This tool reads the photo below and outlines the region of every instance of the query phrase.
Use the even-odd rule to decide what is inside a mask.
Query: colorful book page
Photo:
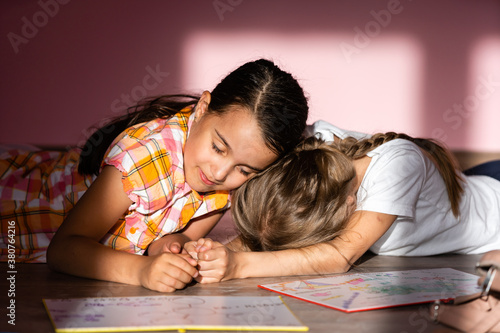
[[[266,297],[246,296],[150,296],[146,297],[123,297],[67,299],[43,299],[44,304],[54,326],[56,332],[80,332],[141,331],[168,330],[228,330],[307,331],[308,327],[304,326],[294,315],[279,296]]]
[[[385,308],[397,306],[432,302],[436,300],[450,300],[459,296],[473,294],[479,292],[480,288],[477,284],[478,276],[449,268],[400,271],[370,273],[358,273],[346,274],[328,277],[271,284],[259,285],[259,287],[316,304],[346,312],[353,312]]]

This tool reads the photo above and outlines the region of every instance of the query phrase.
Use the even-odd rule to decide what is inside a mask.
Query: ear
[[[210,92],[206,91],[204,91],[201,96],[196,106],[195,111],[195,120],[198,120],[205,115],[208,109],[211,100],[211,96]]]
[[[352,195],[348,195],[346,201],[348,206],[354,206],[356,203],[356,198]]]

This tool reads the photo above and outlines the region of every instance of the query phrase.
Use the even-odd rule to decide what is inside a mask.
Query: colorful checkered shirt
[[[185,182],[183,167],[183,149],[192,120],[190,108],[169,119],[158,119],[131,127],[122,134],[111,144],[102,164],[116,166],[123,174],[122,180],[125,191],[133,203],[129,208],[129,212],[115,225],[101,241],[105,245],[132,253],[143,254],[149,244],[154,240],[183,228],[192,219],[214,211],[229,207],[229,192],[196,193]],[[8,261],[9,255],[17,261],[32,262],[46,262],[45,256],[50,240],[69,212],[91,184],[95,177],[79,175],[77,171],[80,150],[74,149],[68,152],[28,151],[11,150],[0,155],[0,261]]]
[[[134,253],[143,254],[151,242],[163,236],[180,230],[185,227],[191,219],[202,216],[208,213],[229,207],[229,192],[225,191],[220,192],[198,193],[190,188],[189,184],[185,182],[183,163],[183,150],[194,115],[191,108],[183,111],[168,119],[158,119],[131,127],[117,137],[108,150],[103,161],[103,165],[112,165],[121,171],[124,190],[133,203],[123,221],[118,222],[100,242],[116,249]]]
[[[0,260],[5,262],[9,259],[27,262],[44,262],[47,248],[54,234],[76,202],[80,199],[91,184],[95,177],[79,175],[77,171],[80,149],[73,149],[67,152],[11,149],[0,153],[0,227],[1,231],[0,246]]]

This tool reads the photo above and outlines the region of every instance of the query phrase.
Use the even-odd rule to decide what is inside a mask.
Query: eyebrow
[[[215,129],[214,129],[216,133],[219,138],[229,150],[232,150],[231,146],[230,146],[225,138]],[[242,164],[242,165],[254,170],[258,172],[265,170],[263,169],[257,168],[249,165],[247,164]]]

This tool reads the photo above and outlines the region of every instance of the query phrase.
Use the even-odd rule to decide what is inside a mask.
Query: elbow
[[[347,263],[341,267],[339,272],[337,273],[347,273],[351,268],[353,266]]]
[[[325,265],[320,265],[316,266],[315,273],[318,274],[339,274],[346,273],[351,269],[351,265],[347,263],[336,262],[332,260],[332,261]]]
[[[326,274],[338,274],[347,273],[351,269],[352,265],[351,263],[354,258],[346,257],[342,254],[336,249],[334,251],[330,252],[326,260],[320,260],[324,264],[320,266],[321,273]]]
[[[58,241],[53,239],[49,244],[46,254],[46,260],[47,264],[50,269],[55,271],[59,271],[58,266],[60,259],[58,254],[62,252],[61,251],[60,246]]]
[[[350,270],[352,266],[350,264],[346,263],[344,264],[338,264],[331,268],[329,273],[334,274],[339,274],[346,273]]]
[[[56,260],[55,257],[54,242],[51,241],[47,249],[46,256],[46,261],[49,268],[53,270],[57,270],[55,268],[55,264]]]

